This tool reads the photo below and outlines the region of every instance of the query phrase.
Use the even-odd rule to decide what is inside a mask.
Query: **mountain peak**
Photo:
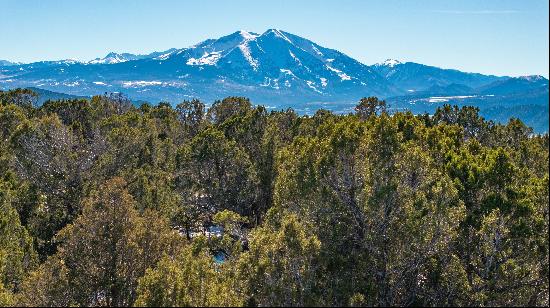
[[[128,59],[122,55],[118,53],[114,52],[110,52],[103,58],[97,58],[88,62],[90,64],[113,64],[128,61]]]
[[[277,38],[282,39],[290,43],[292,43],[290,39],[285,35],[285,32],[278,29],[269,29],[260,36],[265,37],[273,36]]]
[[[247,40],[251,40],[259,36],[259,34],[252,32],[250,32],[245,30],[241,30],[237,32],[243,37],[243,38]]]
[[[350,97],[368,94],[387,97],[402,94],[409,90],[421,91],[436,85],[444,86],[454,84],[461,84],[473,88],[492,82],[496,78],[470,75],[454,71],[446,71],[433,67],[411,68],[394,59],[389,59],[376,65],[368,66],[336,50],[324,47],[297,35],[275,28],[271,28],[260,34],[245,30],[239,30],[221,37],[208,39],[190,47],[143,54],[108,52],[105,57],[86,62],[89,66],[84,68],[79,66],[69,70],[64,69],[74,61],[66,61],[28,65],[23,73],[3,66],[3,71],[11,70],[9,77],[0,76],[0,84],[14,85],[14,80],[25,80],[33,76],[38,84],[53,90],[62,90],[71,93],[76,92],[76,85],[86,85],[90,94],[101,90],[122,91],[139,99],[156,99],[160,97],[169,97],[174,100],[192,97],[211,99],[229,94],[249,94],[254,98],[272,100],[272,94],[276,94],[277,99],[326,100],[343,100],[343,94]],[[48,64],[49,71],[46,79],[40,69]],[[525,79],[534,80],[542,77],[532,76]],[[60,65],[59,70],[51,69],[53,65]]]
[[[399,61],[394,59],[386,59],[386,60],[378,64],[382,66],[394,67],[396,65],[401,64],[403,63]]]
[[[546,78],[540,75],[528,75],[524,76],[516,77],[519,79],[525,80],[530,82],[543,81],[547,80]]]
[[[213,39],[209,39],[203,42],[207,42],[209,43],[218,41],[241,40],[251,40],[261,35],[258,34],[250,31],[244,30],[239,30],[237,31],[232,33],[218,38]]]
[[[263,34],[274,33],[281,33],[282,31],[278,29],[274,28],[269,28],[271,29],[267,29]]]
[[[67,64],[78,64],[83,62],[77,59],[69,58],[67,59],[66,59],[59,61],[60,63]]]

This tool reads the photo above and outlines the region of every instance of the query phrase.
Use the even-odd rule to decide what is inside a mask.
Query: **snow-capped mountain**
[[[97,58],[88,62],[90,64],[112,64],[125,62],[131,60],[135,60],[135,59],[134,55],[128,54],[126,54],[130,56],[125,56],[125,55],[112,52],[108,54],[103,58]]]
[[[136,99],[153,101],[166,100],[176,102],[193,96],[209,101],[229,95],[243,95],[265,104],[280,102],[333,102],[354,101],[358,98],[367,95],[385,96],[401,92],[369,67],[336,50],[326,48],[298,36],[276,29],[270,29],[261,34],[244,31],[239,31],[217,39],[209,39],[188,48],[168,50],[147,55],[136,55],[124,53],[110,53],[105,57],[86,62],[48,61],[3,68],[0,83],[3,87],[32,86],[77,95],[87,95],[109,91],[121,91]]]
[[[120,63],[128,61],[143,59],[160,57],[168,55],[178,49],[173,48],[162,52],[154,52],[150,54],[143,55],[139,55],[128,53],[121,53],[111,52],[107,54],[104,58],[97,58],[93,60],[87,62],[87,64],[113,64]]]
[[[329,97],[336,93],[345,93],[350,91],[367,92],[378,95],[383,95],[392,91],[391,87],[384,80],[367,66],[335,50],[325,48],[303,38],[275,29],[270,29],[262,34],[240,31],[216,40],[208,40],[188,49],[176,52],[165,60],[169,63],[184,63],[189,66],[216,72],[223,71],[230,82],[238,82],[244,85],[276,90],[283,93],[290,93],[298,91],[302,94],[309,93],[320,98],[324,96]]]
[[[401,64],[403,63],[398,60],[392,59],[388,59],[380,63],[374,64],[375,67],[382,68],[392,68],[396,65]]]
[[[215,39],[208,39],[187,48],[169,50],[141,55],[111,52],[104,57],[85,62],[74,60],[48,61],[0,66],[0,88],[33,87],[72,95],[87,96],[107,92],[123,92],[132,99],[151,102],[168,101],[175,104],[185,99],[198,98],[208,103],[220,98],[236,95],[249,97],[256,103],[276,108],[292,107],[299,111],[310,112],[322,107],[338,111],[350,111],[361,97],[373,95],[394,100],[396,108],[410,108],[412,101],[416,109],[423,108],[420,103],[424,101],[433,109],[434,103],[450,100],[435,97],[459,97],[468,98],[491,97],[496,100],[502,95],[527,91],[537,91],[537,102],[541,101],[548,92],[548,80],[542,77],[509,78],[470,73],[390,59],[371,66],[366,65],[336,50],[327,48],[299,36],[276,29],[270,29],[262,33],[240,31]]]

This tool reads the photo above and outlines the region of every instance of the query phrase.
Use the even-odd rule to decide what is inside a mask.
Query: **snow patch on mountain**
[[[294,59],[297,64],[298,62],[298,65],[302,66],[302,64],[299,58],[295,56],[293,52],[290,49],[289,52],[290,56]]]
[[[97,58],[88,62],[88,64],[113,64],[120,63],[128,61],[128,59],[121,55],[116,53],[115,53],[110,52],[106,57],[102,58]]]
[[[279,30],[275,29],[271,29],[267,31],[266,30],[266,34],[265,32],[264,35],[267,34],[271,34],[271,33],[275,36],[284,40],[291,44],[293,44],[292,41]]]
[[[285,74],[288,75],[293,76],[291,77],[297,78],[295,74],[292,71],[288,69],[280,69],[280,72]]]
[[[399,61],[394,59],[388,59],[381,63],[379,63],[379,65],[384,66],[393,67],[399,64],[403,64]]]
[[[315,86],[315,82],[311,81],[306,81],[307,84],[309,88],[310,88],[314,91],[320,94],[324,94],[322,92],[318,90]]]
[[[447,102],[452,99],[462,99],[478,97],[475,95],[465,95],[463,96],[451,96],[433,97],[429,97],[428,100],[429,103],[436,103]]]
[[[265,76],[264,81],[262,84],[259,85],[262,87],[269,87],[277,90],[280,89],[279,84],[279,80],[277,79],[273,79]]]
[[[258,37],[259,35],[246,31],[242,30],[239,32],[244,39],[247,40],[252,40]]]
[[[164,60],[169,59],[167,58],[171,55],[176,51],[172,51],[165,53],[159,56],[154,58],[156,60]]]
[[[162,85],[163,83],[159,81],[124,81],[123,80],[122,85],[124,88],[143,87],[150,86],[155,86]]]
[[[210,52],[212,53],[205,52],[202,57],[198,59],[194,58],[189,58],[186,63],[188,65],[215,65],[221,57],[221,53],[219,52]]]
[[[59,61],[59,62],[68,66],[71,65],[84,63],[82,61],[75,59],[67,59],[65,60]]]
[[[247,61],[254,70],[257,70],[259,65],[257,60],[255,60],[252,56],[250,49],[248,45],[248,41],[244,43],[239,45],[238,47],[241,51],[243,55]]]
[[[69,87],[75,87],[80,85],[80,82],[79,81],[76,81],[72,82],[63,82],[63,85]]]
[[[324,55],[319,49],[312,44],[312,47],[315,52],[320,56],[323,57]]]
[[[345,73],[328,65],[325,67],[334,72],[340,77],[342,81],[351,80],[351,77]]]

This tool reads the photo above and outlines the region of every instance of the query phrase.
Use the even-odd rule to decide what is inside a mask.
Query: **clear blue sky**
[[[25,62],[71,58],[88,60],[104,55],[110,51],[140,53],[187,47],[207,38],[215,38],[241,29],[261,33],[270,28],[277,28],[308,38],[323,46],[340,50],[366,64],[372,64],[389,58],[469,71],[505,75],[541,74],[548,77],[549,39],[548,0],[477,0],[387,1],[345,0],[341,1],[297,0],[246,1],[242,0],[221,1],[103,0],[88,1],[84,0],[0,0],[0,59]]]

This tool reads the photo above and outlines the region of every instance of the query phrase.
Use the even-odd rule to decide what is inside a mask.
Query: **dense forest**
[[[443,106],[432,115],[389,111],[384,101],[371,97],[360,100],[353,114],[339,115],[321,109],[312,116],[299,115],[291,109],[271,112],[241,97],[228,97],[207,107],[199,100],[185,101],[174,107],[167,103],[134,105],[121,94],[106,94],[87,99],[49,101],[35,107],[36,93],[22,89],[0,92],[0,305],[41,306],[484,306],[548,305],[549,135],[538,135],[516,118],[503,125],[484,120],[474,107]]]

